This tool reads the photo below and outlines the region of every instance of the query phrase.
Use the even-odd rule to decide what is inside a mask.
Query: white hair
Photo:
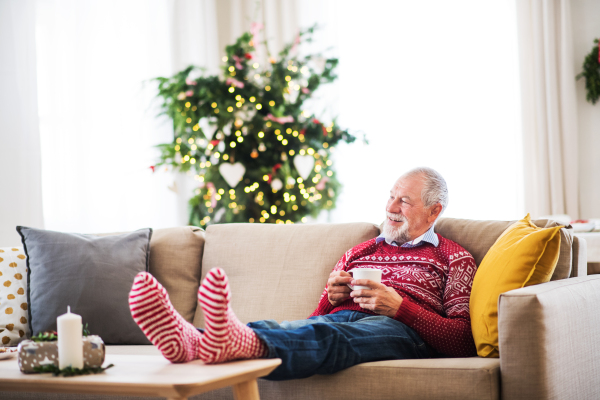
[[[446,182],[442,176],[438,172],[431,168],[427,167],[417,167],[405,173],[402,177],[408,178],[420,175],[424,180],[424,185],[421,194],[421,199],[424,204],[424,206],[428,208],[438,203],[442,204],[442,213],[445,211],[448,204],[448,191]]]

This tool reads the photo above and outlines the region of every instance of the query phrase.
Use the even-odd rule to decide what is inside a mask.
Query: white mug
[[[348,272],[352,274],[354,279],[367,279],[375,281],[381,284],[382,271],[378,269],[368,268],[356,268]],[[357,285],[353,285],[347,284],[353,290],[367,289],[365,290],[371,289],[367,286]]]

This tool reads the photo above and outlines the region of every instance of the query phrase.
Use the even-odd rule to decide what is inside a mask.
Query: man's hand
[[[337,306],[350,297],[351,289],[346,285],[351,282],[352,278],[351,274],[345,271],[333,271],[330,275],[327,284],[328,300],[333,306]]]
[[[350,295],[354,300],[354,302],[359,304],[361,308],[373,311],[373,312],[393,318],[396,314],[403,300],[403,298],[392,288],[368,279],[357,279],[350,282],[353,285],[367,286],[371,288],[370,290],[361,289],[352,291]]]

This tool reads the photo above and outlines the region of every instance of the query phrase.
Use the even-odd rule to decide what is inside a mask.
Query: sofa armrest
[[[587,242],[583,239],[573,235],[572,256],[572,264],[571,277],[579,277],[587,275]]]
[[[600,276],[595,275],[554,281],[510,291],[501,295],[499,299],[498,317],[499,345],[501,372],[501,387],[502,399],[557,399],[562,398],[585,399],[597,399],[600,383],[600,312],[598,311],[600,302]]]

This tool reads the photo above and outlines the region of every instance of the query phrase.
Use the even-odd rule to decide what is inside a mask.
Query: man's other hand
[[[334,307],[337,306],[350,297],[351,289],[347,286],[351,281],[353,279],[351,274],[345,271],[333,271],[330,275],[327,284],[328,300]]]
[[[370,290],[361,289],[352,291],[350,295],[354,300],[354,302],[359,304],[361,308],[367,309],[379,314],[394,318],[403,300],[401,296],[392,288],[371,280],[365,279],[351,280],[351,285],[367,286],[371,288]]]

